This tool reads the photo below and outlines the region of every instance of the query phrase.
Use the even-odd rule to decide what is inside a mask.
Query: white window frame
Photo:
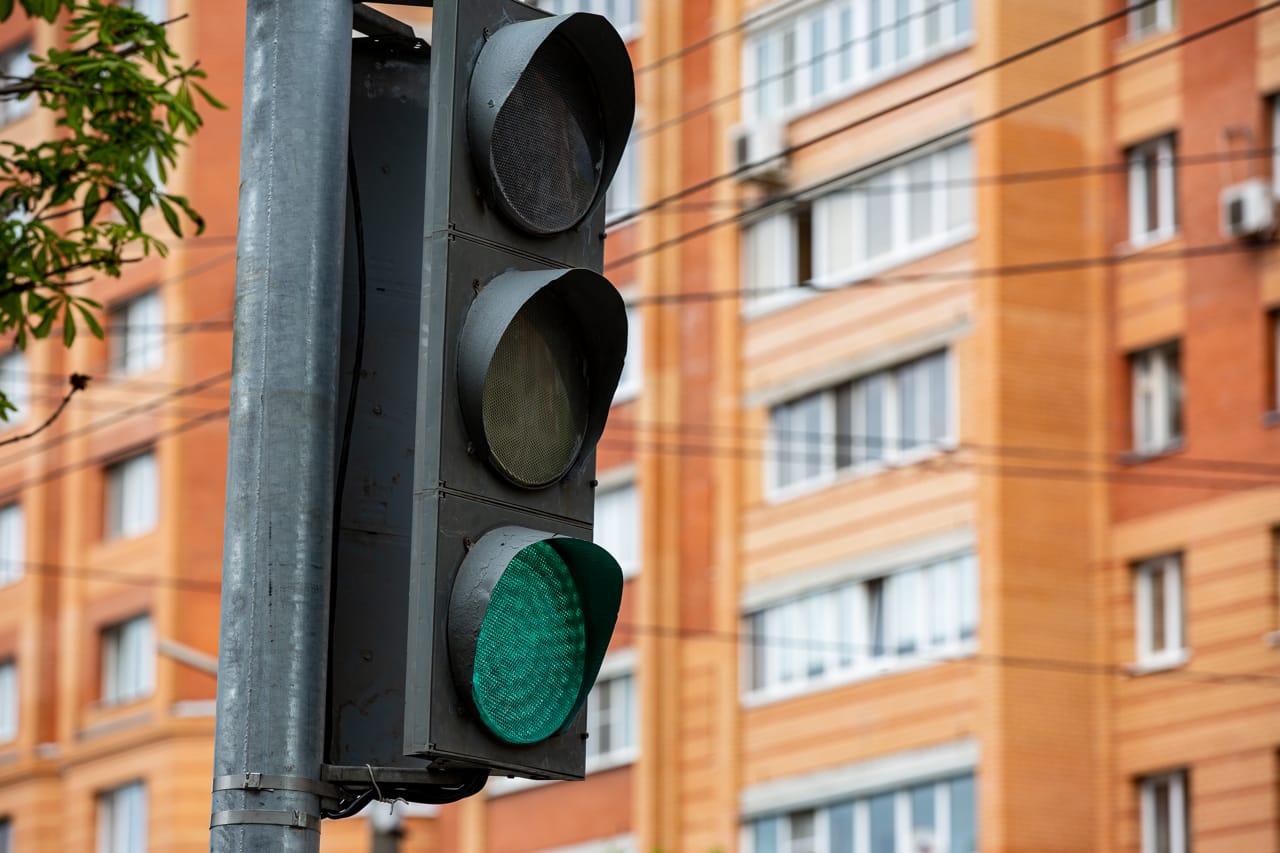
[[[829,788],[812,787],[810,791],[822,791],[822,799],[788,806],[785,811],[761,814],[744,811],[741,848],[748,853],[762,853],[764,848],[755,841],[759,822],[773,822],[777,833],[776,846],[769,848],[777,853],[811,853],[830,849],[832,842],[831,825],[836,809],[847,810],[852,822],[846,826],[853,840],[853,849],[862,853],[871,848],[871,801],[887,795],[890,799],[896,851],[900,853],[913,853],[917,848],[913,843],[912,792],[919,787],[932,787],[933,836],[940,844],[929,849],[948,851],[951,839],[951,789],[953,783],[968,777],[976,792],[977,776],[973,768],[943,773],[927,773],[927,764],[920,764],[898,772],[904,777],[894,782],[884,781],[871,788],[831,796]],[[812,815],[813,833],[798,845],[794,837],[794,822],[797,817]],[[891,764],[900,756],[889,756],[875,763]],[[977,829],[977,801],[972,819]],[[779,780],[783,784],[800,780]]]
[[[25,573],[26,543],[25,515],[21,503],[14,501],[0,506],[0,587],[9,586],[21,580]]]
[[[0,743],[8,743],[15,740],[18,733],[20,706],[19,702],[20,690],[17,661],[12,657],[0,661]]]
[[[4,391],[9,401],[16,407],[16,411],[9,414],[8,422],[0,422],[0,429],[9,429],[25,421],[29,415],[31,399],[30,378],[26,353],[16,349],[0,356],[0,390]]]
[[[29,39],[24,39],[0,52],[0,74],[17,78],[28,78],[35,72],[35,66],[30,57],[35,47]],[[0,127],[12,124],[32,114],[38,102],[35,94],[29,94],[23,99],[0,99]],[[0,80],[0,85],[7,85],[15,81]]]
[[[831,386],[770,405],[768,417],[770,434],[766,447],[765,468],[765,496],[770,503],[782,502],[832,485],[846,478],[872,475],[889,467],[911,465],[955,447],[959,430],[957,422],[957,373],[953,346],[945,345],[891,365],[865,373]],[[905,371],[922,368],[940,355],[943,360],[944,430],[942,435],[923,439],[916,446],[908,448],[902,433],[901,388]],[[819,435],[815,439],[820,457],[819,470],[813,475],[785,482],[779,467],[788,438],[780,434],[778,420],[782,410],[815,398],[821,407]],[[838,465],[838,422],[837,399],[846,388],[852,410],[849,415],[854,462],[850,465]],[[865,420],[862,401],[868,385],[872,380],[882,384],[881,424],[873,426]],[[917,387],[917,402],[924,419],[924,434],[930,433],[934,386],[928,382],[931,372],[923,369],[923,380]],[[874,427],[881,442],[879,456],[871,459],[867,445]]]
[[[97,853],[146,853],[147,847],[148,809],[146,784],[141,781],[135,781],[98,793],[97,798]]]
[[[159,498],[160,484],[158,460],[154,448],[111,463],[104,471],[104,485],[105,531],[107,539],[124,539],[145,535],[156,528],[159,518]]]
[[[1184,439],[1185,425],[1184,384],[1182,380],[1182,356],[1180,342],[1175,341],[1135,352],[1130,355],[1132,440],[1134,452],[1141,455],[1154,455],[1182,447]],[[1172,424],[1175,413],[1180,426],[1176,433]]]
[[[1175,156],[1177,143],[1175,134],[1167,134],[1131,147],[1126,156],[1128,167],[1128,196],[1130,243],[1136,249],[1174,238],[1178,231],[1178,206]],[[1146,198],[1151,180],[1155,180],[1156,206],[1156,222],[1149,222]],[[1156,172],[1154,178],[1148,174],[1147,157],[1154,156]]]
[[[641,207],[643,173],[642,172],[642,158],[644,139],[640,132],[638,119],[633,125],[612,180],[606,191],[605,207],[606,215],[606,224],[622,219]]]
[[[825,0],[806,4],[790,14],[771,14],[766,10],[748,25],[748,32],[742,43],[741,66],[743,83],[740,104],[744,121],[767,118],[786,122],[831,104],[862,90],[911,71],[943,55],[964,50],[973,43],[972,12],[965,16],[969,28],[961,30],[957,7],[960,2],[970,6],[972,0],[952,0],[940,3],[938,39],[932,44],[926,43],[923,10],[939,0],[910,0],[908,12],[908,51],[900,57],[897,52],[897,0]],[[794,31],[795,54],[792,68],[784,68],[782,44],[784,31]],[[822,21],[826,44],[820,52],[813,43],[812,29],[815,19]],[[784,78],[790,74],[794,81],[796,96],[789,105],[783,99]],[[878,39],[880,63],[871,67],[871,40]],[[823,84],[814,90],[812,68],[821,63]],[[880,13],[878,31],[872,35],[872,3]],[[850,55],[849,75],[841,74],[841,56]],[[849,20],[849,32],[845,32],[841,21]]]
[[[611,537],[600,537],[599,522],[599,513],[596,514],[596,529],[593,540],[607,551],[618,561],[624,579],[631,579],[639,574],[643,551],[642,505],[640,492],[634,476],[610,485],[602,485],[597,489],[596,496],[597,508],[602,498],[609,501],[611,495],[615,501],[618,496],[631,495],[631,507],[622,507],[633,526],[634,555],[627,555],[624,548],[618,547],[618,540]]]
[[[104,627],[100,633],[102,667],[100,692],[101,704],[105,706],[116,706],[144,699],[155,691],[155,667],[156,659],[154,626],[150,613],[145,613]]]
[[[812,588],[791,596],[744,609],[741,623],[744,636],[741,683],[743,706],[754,707],[867,680],[871,678],[972,655],[977,649],[979,582],[976,559],[971,548],[905,564],[832,585]],[[884,648],[877,654],[872,619],[872,584],[881,590]],[[972,635],[965,636],[966,619],[974,621]],[[911,648],[904,653],[900,647],[909,640]]]
[[[1174,667],[1185,663],[1189,656],[1186,644],[1182,558],[1181,554],[1170,554],[1141,561],[1133,566],[1135,603],[1135,648],[1138,673]],[[1154,599],[1157,583],[1162,598],[1164,647],[1155,649]]]
[[[1153,5],[1137,9],[1130,9],[1128,16],[1128,36],[1130,40],[1139,40],[1171,29],[1175,26],[1176,8],[1175,0],[1157,0]],[[1143,24],[1142,18],[1145,13],[1151,13],[1151,20]],[[1130,2],[1130,6],[1136,6],[1136,2]]]
[[[627,325],[627,344],[622,373],[611,404],[617,405],[636,399],[641,393],[644,382],[644,342],[643,309],[637,305],[628,305],[626,309]],[[635,288],[627,288],[633,292]]]
[[[158,369],[163,366],[166,342],[163,326],[164,320],[164,305],[158,290],[154,289],[135,295],[112,309],[109,320],[108,338],[110,374],[116,378],[134,376]]]
[[[855,285],[887,270],[910,263],[971,239],[976,232],[975,195],[967,182],[972,178],[972,141],[965,138],[899,162],[817,197],[813,202],[812,282],[817,289]],[[872,256],[868,230],[872,215],[872,197],[888,196],[887,220],[889,244],[885,250]],[[910,208],[914,198],[927,195],[930,211],[926,233],[913,237],[911,233]],[[836,233],[830,213],[836,204],[847,205],[852,233]],[[847,247],[849,259],[844,267],[833,264],[833,247]],[[950,223],[952,204],[965,207],[967,214],[962,221]],[[962,159],[958,152],[968,152],[963,174],[951,175],[951,171]],[[910,173],[923,167],[928,173],[927,180],[911,180]]]
[[[1189,853],[1187,786],[1187,773],[1182,770],[1143,777],[1139,779],[1141,853],[1164,853],[1157,848],[1157,789],[1164,785],[1168,793],[1168,825],[1166,829],[1169,841],[1168,853]]]
[[[632,764],[637,760],[640,750],[640,687],[636,672],[636,656],[632,649],[607,657],[588,696],[587,704],[588,750],[585,769],[588,775]],[[600,691],[610,691],[611,719],[611,731],[616,731],[619,723],[623,725],[623,731],[629,735],[625,742],[613,744],[606,752],[592,752],[591,737],[599,731]],[[617,706],[618,692],[630,700],[630,707]],[[630,681],[629,690],[623,690],[621,685]]]

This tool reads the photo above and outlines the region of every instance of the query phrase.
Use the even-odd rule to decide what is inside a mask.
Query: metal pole
[[[326,639],[332,529],[334,448],[352,21],[352,0],[248,0],[235,325],[217,711],[210,847],[213,852],[317,853],[319,846],[319,800],[315,791],[323,756]]]

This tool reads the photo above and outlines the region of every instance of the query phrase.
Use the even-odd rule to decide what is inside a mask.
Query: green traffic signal
[[[584,672],[586,645],[582,603],[566,563],[547,542],[539,542],[522,549],[506,568],[492,595],[478,637],[472,681],[472,695],[483,723],[496,735],[511,743],[535,743],[558,731],[576,706]]]
[[[450,659],[460,694],[469,697],[481,721],[493,735],[511,744],[534,744],[565,730],[575,719],[598,672],[616,621],[622,593],[622,570],[606,550],[585,541],[517,527],[502,527],[483,536],[464,560],[452,590],[449,613]]]

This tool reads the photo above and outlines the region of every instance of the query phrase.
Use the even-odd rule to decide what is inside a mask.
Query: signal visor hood
[[[467,132],[476,170],[493,203],[519,228],[536,235],[554,234],[577,226],[602,200],[618,166],[631,131],[635,112],[634,72],[625,43],[603,15],[574,13],[509,24],[491,35],[476,60],[467,95]],[[564,179],[558,192],[546,192],[552,181],[535,188],[518,184],[546,180],[540,165],[553,166],[566,155],[565,135],[577,133],[581,148],[578,164],[583,173]],[[548,215],[547,203],[565,205]],[[578,185],[570,192],[563,191],[569,182]],[[554,199],[537,199],[536,195],[555,195]]]

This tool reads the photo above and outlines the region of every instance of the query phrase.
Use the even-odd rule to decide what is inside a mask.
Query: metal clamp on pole
[[[212,792],[232,790],[259,791],[264,790],[273,791],[278,790],[299,792],[313,794],[321,798],[341,799],[342,793],[336,786],[322,781],[302,777],[265,774],[257,772],[244,772],[246,773],[220,776],[214,778]]]
[[[212,814],[210,822],[210,829],[221,826],[242,825],[261,825],[282,826],[320,833],[320,817],[297,810],[289,811],[253,810],[228,810]]]

